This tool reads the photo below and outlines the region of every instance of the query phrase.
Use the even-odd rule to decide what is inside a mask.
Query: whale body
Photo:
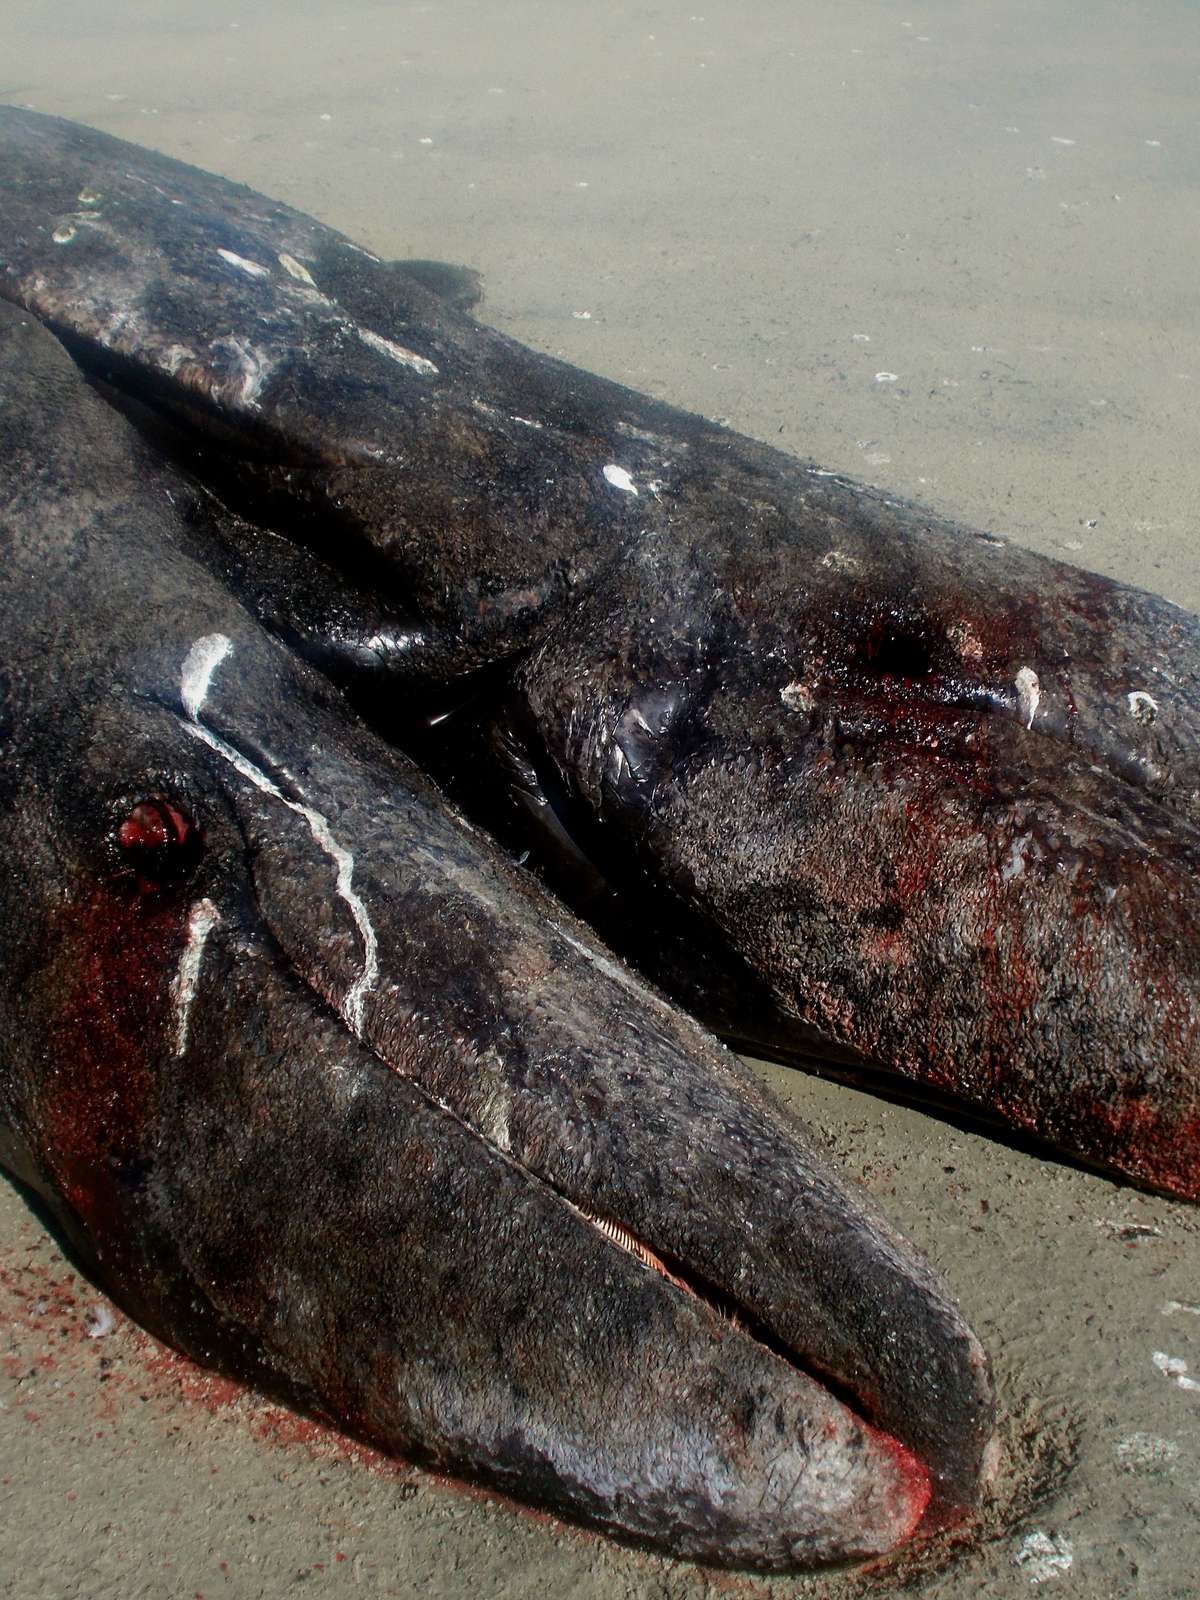
[[[255,531],[222,546],[223,573],[262,622],[342,686],[363,714],[539,871],[601,934],[699,1018],[731,1040],[787,1061],[819,1055],[836,1070],[965,1108],[1120,1177],[1191,1199],[1200,1183],[1200,623],[1161,599],[1016,548],[523,348],[473,319],[470,275],[378,260],[332,229],[240,186],[58,119],[0,109],[0,292],[31,310]]]

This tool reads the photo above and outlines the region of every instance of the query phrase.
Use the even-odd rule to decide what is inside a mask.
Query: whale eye
[[[117,843],[127,864],[137,875],[140,888],[153,891],[178,881],[190,871],[198,857],[200,845],[199,831],[191,819],[175,804],[161,797],[151,797],[136,802],[117,828]]]

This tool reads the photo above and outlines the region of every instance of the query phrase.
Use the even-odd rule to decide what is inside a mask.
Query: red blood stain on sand
[[[27,1243],[0,1250],[0,1394],[10,1381],[19,1398],[9,1402],[13,1410],[36,1395],[41,1410],[23,1409],[28,1424],[60,1427],[66,1414],[79,1426],[81,1406],[91,1405],[94,1420],[110,1425],[93,1433],[101,1442],[117,1434],[124,1411],[145,1415],[148,1407],[173,1433],[189,1409],[229,1419],[230,1425],[249,1434],[258,1444],[288,1452],[303,1451],[307,1458],[324,1464],[339,1463],[402,1483],[420,1482],[487,1508],[501,1507],[557,1537],[599,1547],[607,1543],[600,1534],[564,1523],[550,1513],[512,1501],[497,1492],[387,1456],[325,1425],[293,1412],[165,1347],[120,1313],[94,1287],[69,1269],[51,1240],[27,1223],[20,1231]],[[713,1589],[748,1600],[765,1600],[769,1592],[751,1575],[706,1569],[705,1580]],[[656,1563],[656,1557],[626,1548],[624,1556],[638,1565]]]
[[[408,1462],[381,1454],[327,1426],[287,1410],[230,1379],[200,1367],[159,1343],[114,1309],[98,1291],[71,1271],[48,1239],[34,1236],[30,1227],[28,1244],[0,1252],[0,1375],[17,1389],[17,1404],[28,1423],[42,1422],[46,1402],[59,1397],[91,1405],[96,1421],[119,1424],[122,1409],[151,1407],[158,1416],[177,1419],[181,1407],[196,1407],[211,1415],[226,1414],[261,1445],[304,1450],[309,1457],[328,1463],[335,1461],[397,1480],[411,1480],[414,1470]],[[36,1396],[40,1409],[23,1404]]]

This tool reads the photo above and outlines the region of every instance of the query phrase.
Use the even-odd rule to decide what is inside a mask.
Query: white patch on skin
[[[246,341],[229,336],[212,342],[214,349],[227,351],[234,356],[241,370],[236,382],[237,386],[235,402],[249,409],[259,409],[259,397],[275,365]]]
[[[220,920],[220,914],[210,900],[204,898],[195,903],[189,916],[186,943],[170,990],[175,1014],[175,1054],[180,1057],[187,1051],[191,1008],[197,992],[205,945],[210,933]]]
[[[174,376],[184,364],[197,362],[198,358],[195,352],[187,347],[179,344],[169,345],[160,358],[160,366],[167,374]]]
[[[301,262],[286,252],[280,252],[277,258],[280,264],[291,277],[313,288],[317,287],[315,280]]]
[[[634,495],[638,495],[638,490],[628,470],[618,465],[610,463],[603,467],[603,476],[607,483],[620,491]]]
[[[239,774],[305,820],[316,843],[333,862],[336,872],[336,891],[349,910],[363,944],[363,969],[337,1008],[355,1038],[361,1038],[366,994],[374,988],[378,975],[378,940],[365,905],[353,887],[354,856],[337,841],[327,819],[314,809],[287,797],[275,783],[243,754],[204,726],[199,718],[215,672],[232,650],[231,640],[220,634],[204,635],[192,645],[182,665],[181,694],[189,732],[229,763]]]
[[[962,661],[976,663],[982,660],[983,652],[982,644],[970,623],[964,619],[950,625],[947,631],[947,636]]]
[[[381,258],[380,258],[364,248],[348,240],[341,241],[343,247],[365,257],[372,262],[378,264]]]
[[[130,348],[141,338],[142,330],[135,310],[126,308],[112,311],[106,322],[97,328],[97,338],[104,347],[113,349]]]
[[[250,276],[258,279],[270,277],[270,269],[260,264],[221,247],[217,252],[218,256],[230,265]]]
[[[821,559],[820,565],[824,568],[835,571],[852,573],[860,571],[863,565],[859,558],[848,553],[837,549],[830,549]]]
[[[512,1108],[512,1096],[506,1085],[498,1082],[480,1105],[478,1120],[480,1130],[487,1139],[506,1155],[511,1153],[510,1113]]]
[[[1040,1531],[1034,1531],[1025,1536],[1013,1558],[1015,1564],[1023,1569],[1031,1584],[1038,1585],[1071,1569],[1074,1558],[1072,1541],[1064,1535],[1048,1535]]]
[[[781,702],[791,710],[810,714],[815,708],[816,702],[812,690],[798,680],[794,680],[784,685],[780,692]]]
[[[612,981],[627,990],[639,990],[638,982],[628,970],[609,958],[598,948],[590,948],[578,940],[558,923],[550,920],[547,925],[571,946],[575,951]]]
[[[542,429],[544,425],[539,421],[527,418],[518,415],[514,415],[510,418],[514,423],[534,429]]]
[[[216,670],[230,653],[232,645],[228,637],[220,634],[204,635],[192,645],[184,661],[181,680],[181,696],[185,712],[190,722],[197,723],[200,711],[208,695],[212,678]]]
[[[1171,1356],[1161,1351],[1156,1351],[1152,1353],[1152,1363],[1161,1374],[1175,1383],[1180,1389],[1190,1392],[1200,1392],[1200,1381],[1188,1375],[1188,1363],[1181,1358]]]
[[[377,352],[423,376],[437,376],[438,367],[431,361],[365,328],[358,327],[356,331],[363,342]]]
[[[1021,667],[1016,674],[1015,683],[1018,699],[1018,710],[1027,727],[1031,730],[1041,698],[1040,684],[1036,673],[1029,667]]]
[[[1148,693],[1144,691],[1134,691],[1128,693],[1127,698],[1130,715],[1137,721],[1148,724],[1155,720],[1159,712],[1158,702]]]
[[[1013,840],[1008,853],[1001,867],[1001,876],[1003,881],[1008,882],[1024,873],[1026,865],[1026,850],[1031,841],[1032,836],[1027,834]]]

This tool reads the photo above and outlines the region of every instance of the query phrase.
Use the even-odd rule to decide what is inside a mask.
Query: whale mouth
[[[756,1090],[747,1070],[613,958],[525,875],[498,855],[483,857],[425,780],[363,730],[348,732],[341,698],[282,652],[215,634],[193,639],[181,661],[179,697],[159,706],[212,768],[237,820],[258,916],[283,961],[351,1041],[481,1147],[690,1308],[708,1338],[789,1377],[849,1452],[866,1451],[906,1490],[887,1515],[892,1533],[960,1518],[977,1498],[992,1422],[987,1360],[938,1281],[862,1198],[844,1189],[794,1125]]]
[[[935,1490],[930,1471],[911,1447],[874,1421],[847,1384],[818,1369],[765,1319],[733,1298],[682,1257],[663,1253],[605,1207],[572,1192],[469,1120],[374,1041],[352,1039],[348,1021],[278,945],[274,911],[259,901],[257,887],[252,897],[267,934],[272,961],[282,960],[315,1023],[331,1026],[344,1042],[342,1055],[363,1057],[374,1072],[475,1152],[472,1161],[501,1168],[521,1198],[514,1211],[534,1210],[543,1218],[524,1247],[509,1241],[488,1260],[491,1284],[504,1280],[516,1257],[543,1261],[528,1307],[555,1362],[585,1385],[592,1366],[592,1338],[602,1345],[612,1323],[655,1325],[652,1360],[662,1369],[663,1406],[647,1392],[625,1425],[627,1442],[615,1460],[629,1481],[608,1487],[608,1472],[554,1460],[560,1449],[526,1413],[506,1437],[503,1454],[436,1450],[389,1434],[384,1403],[362,1406],[355,1431],[382,1447],[489,1480],[499,1489],[600,1526],[607,1532],[713,1565],[781,1570],[885,1555],[947,1520],[930,1512]],[[641,1356],[612,1369],[603,1363],[595,1402],[559,1393],[553,1403],[594,1417],[589,1441],[575,1446],[586,1460],[605,1457],[605,1411],[624,1409],[623,1374],[650,1359],[640,1341]],[[476,1248],[491,1229],[504,1236],[515,1207],[492,1201],[474,1225]],[[215,944],[232,930],[205,899],[194,905],[189,924],[202,919]],[[210,1031],[199,986],[187,1049],[201,1048]],[[472,1329],[467,1342],[494,1341],[509,1318],[507,1312]],[[294,1371],[292,1350],[268,1332],[268,1360]],[[319,1389],[313,1408],[344,1428],[344,1402],[332,1408]],[[715,1460],[702,1470],[689,1468],[687,1455],[709,1451]],[[574,1285],[595,1280],[595,1292],[577,1307]],[[640,1467],[626,1463],[633,1439],[645,1461]],[[218,1305],[229,1303],[228,1287],[212,1285]],[[371,1271],[369,1253],[355,1269]],[[463,1276],[479,1272],[464,1260]]]
[[[679,1261],[670,1264],[620,1223],[582,1204],[574,1207],[606,1239],[627,1253],[683,1294],[704,1305],[718,1323],[769,1351],[784,1363],[824,1389],[841,1405],[866,1425],[870,1425],[859,1400],[831,1374],[818,1372],[805,1362],[800,1354],[773,1332],[768,1323],[738,1304],[714,1285],[699,1279]],[[914,1482],[928,1476],[916,1460],[897,1441],[891,1440],[897,1451],[909,1459]],[[922,1517],[927,1507],[932,1491],[926,1481],[921,1506]]]

